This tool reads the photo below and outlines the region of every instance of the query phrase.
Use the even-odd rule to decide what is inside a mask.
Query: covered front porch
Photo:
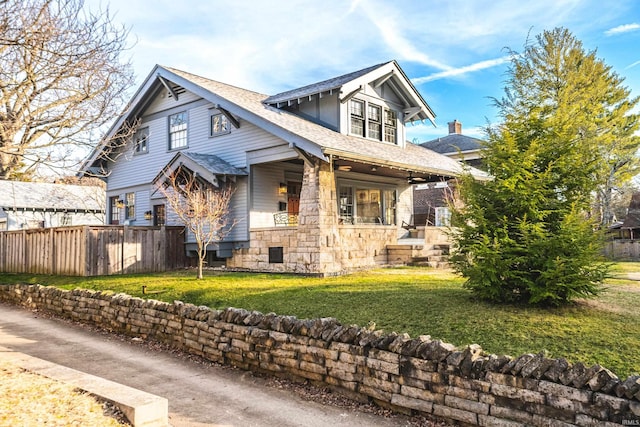
[[[404,244],[403,239],[409,237],[409,232],[402,227],[403,222],[410,221],[412,210],[411,172],[400,170],[379,171],[377,166],[359,164],[347,165],[344,160],[327,162],[312,158],[299,165],[301,174],[295,171],[296,162],[281,165],[271,164],[252,169],[252,186],[254,194],[259,187],[265,202],[255,203],[251,214],[248,246],[233,251],[233,256],[227,260],[227,267],[257,271],[286,272],[317,275],[336,275],[356,270],[394,264],[406,264],[411,261],[397,257],[398,252],[393,249]],[[410,244],[424,248],[426,239],[434,234],[423,228],[421,240]],[[297,189],[295,176],[300,176],[299,194],[292,193]],[[278,206],[277,210],[268,211],[268,206]],[[276,198],[267,199],[266,194],[275,194]],[[264,192],[269,184],[273,189]]]

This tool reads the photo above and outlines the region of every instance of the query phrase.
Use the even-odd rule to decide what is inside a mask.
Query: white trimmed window
[[[357,100],[350,100],[350,122],[351,126],[350,133],[356,135],[361,136],[365,136],[364,119],[364,102]]]
[[[381,112],[381,107],[373,104],[368,104],[368,137],[377,140],[381,140],[382,131]]]
[[[451,217],[451,213],[449,207],[435,207],[435,226],[440,227],[445,227],[450,226]]]
[[[149,127],[143,128],[138,130],[134,136],[135,146],[135,154],[143,154],[148,152]]]
[[[135,193],[131,192],[125,194],[125,219],[135,219]]]
[[[397,144],[397,115],[395,111],[387,109],[385,109],[384,134],[384,141],[390,143]]]
[[[369,186],[344,184],[339,186],[339,196],[338,205],[340,221],[344,224],[365,224],[392,225],[396,223],[396,210],[397,196],[396,191],[388,188],[383,188],[373,185]]]
[[[369,102],[356,99],[352,99],[349,104],[350,126],[349,130],[350,134],[395,144],[397,144],[397,112]]]
[[[172,150],[187,147],[187,113],[188,112],[184,111],[179,113],[173,114],[169,116],[169,150]]]
[[[223,113],[211,114],[210,127],[210,136],[216,136],[224,134],[230,133],[230,124],[227,117]]]

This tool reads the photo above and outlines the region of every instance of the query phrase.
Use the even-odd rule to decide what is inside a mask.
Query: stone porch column
[[[312,273],[330,274],[340,272],[343,268],[341,260],[340,243],[338,237],[338,217],[337,194],[334,174],[329,163],[316,159],[313,165],[305,160],[303,180],[300,199],[298,234],[299,254],[308,253],[304,258],[308,260],[307,270]]]

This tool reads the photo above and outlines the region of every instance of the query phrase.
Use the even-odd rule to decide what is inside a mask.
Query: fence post
[[[49,274],[56,274],[55,267],[56,254],[55,241],[54,227],[49,228],[49,245],[50,261],[50,265]]]

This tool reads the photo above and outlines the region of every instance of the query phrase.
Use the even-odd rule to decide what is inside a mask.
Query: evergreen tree
[[[455,268],[467,278],[466,287],[486,299],[504,302],[524,302],[559,305],[577,298],[597,295],[608,268],[600,257],[602,239],[597,229],[599,220],[588,216],[594,194],[606,184],[604,178],[614,175],[624,178],[638,165],[634,156],[639,140],[632,135],[638,128],[638,117],[630,112],[639,99],[629,99],[629,90],[622,86],[623,80],[591,52],[585,52],[581,43],[566,29],[558,28],[541,34],[518,55],[514,51],[503,98],[495,101],[502,119],[500,126],[487,129],[487,143],[484,149],[484,163],[494,179],[485,184],[464,176],[460,185],[461,207],[454,208],[454,254],[452,258]]]

